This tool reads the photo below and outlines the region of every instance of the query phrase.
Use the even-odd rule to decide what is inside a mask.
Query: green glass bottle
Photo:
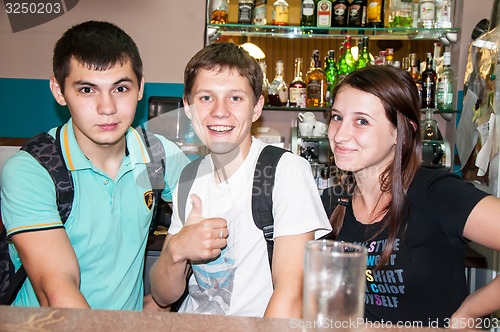
[[[361,47],[360,48],[360,52],[357,63],[356,64],[356,69],[364,68],[365,67],[371,64],[370,53],[369,55],[368,46],[369,36],[364,36],[362,39]]]
[[[343,50],[344,52],[340,59],[338,63],[338,80],[339,82],[346,76],[355,69],[355,61],[351,52],[351,38],[350,36],[346,36],[346,37],[343,44]]]
[[[314,0],[302,0],[301,5],[301,20],[300,25],[303,26],[316,26],[316,1]]]
[[[337,82],[338,75],[338,71],[337,66],[335,62],[335,50],[329,50],[326,58],[325,56],[325,68],[324,70],[326,75],[327,81],[327,88],[325,100],[327,107],[332,105],[332,99],[331,101],[333,89]]]

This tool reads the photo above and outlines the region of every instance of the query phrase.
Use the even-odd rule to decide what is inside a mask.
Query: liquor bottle
[[[252,24],[252,17],[254,6],[254,0],[238,0],[238,24]]]
[[[301,18],[300,25],[303,26],[316,26],[316,4],[315,0],[302,0],[301,7]]]
[[[267,64],[265,60],[260,60],[259,63],[263,73],[263,80],[262,93],[264,98],[265,104],[266,105],[270,104],[269,103],[269,91],[270,85],[269,81],[267,77]]]
[[[425,119],[422,121],[421,126],[421,132],[422,140],[438,140],[440,139],[440,135],[437,122],[433,117],[433,112],[435,111],[431,108],[429,108],[425,110]]]
[[[443,111],[449,111],[453,109],[453,97],[455,75],[451,68],[451,56],[450,52],[444,52],[443,57],[443,66],[442,70],[438,73],[437,96],[437,106],[438,110]]]
[[[386,64],[392,66],[394,62],[394,49],[392,48],[387,48],[386,51]]]
[[[436,87],[437,75],[435,71],[432,67],[432,57],[428,56],[426,60],[426,69],[422,73],[421,78],[422,76],[422,93],[421,108],[435,108],[435,101]]]
[[[269,104],[272,106],[284,106],[287,104],[288,96],[288,87],[284,80],[283,75],[284,69],[284,65],[282,60],[278,60],[276,63],[276,75],[273,81],[271,82],[269,90]]]
[[[321,68],[321,61],[319,55],[319,51],[315,50],[313,54],[314,67],[309,71],[306,77],[306,107],[325,107],[325,100],[327,84],[326,75]]]
[[[366,21],[367,7],[366,0],[353,0],[350,4],[348,10],[349,14],[347,15],[349,16],[348,21],[348,25],[352,27],[363,27],[366,25]]]
[[[319,27],[331,27],[332,21],[331,22],[332,16],[332,8],[333,10],[332,2],[329,0],[319,0],[317,3],[317,14],[316,25]]]
[[[348,25],[348,17],[349,17],[348,13],[349,1],[347,0],[335,0],[332,5],[332,20],[331,25],[334,27],[344,27]]]
[[[329,50],[326,58],[325,56],[325,66],[324,71],[326,76],[327,82],[327,86],[325,98],[325,102],[327,107],[332,105],[332,99],[331,101],[333,89],[337,83],[338,74],[338,70],[335,61],[335,50]]]
[[[368,0],[367,3],[367,21],[366,25],[369,27],[373,27],[382,28],[384,27],[384,23],[383,21],[384,15],[383,11],[384,7],[384,0]]]
[[[254,12],[253,17],[253,24],[256,25],[266,25],[267,23],[266,15],[267,13],[266,4],[267,6],[267,0],[255,0]]]
[[[305,107],[306,89],[306,84],[302,78],[303,62],[303,58],[295,58],[294,71],[294,77],[293,81],[289,84],[289,105],[292,106]]]
[[[338,63],[338,80],[339,82],[346,76],[355,69],[355,61],[351,52],[351,38],[350,36],[346,36],[346,37],[343,44],[344,45],[343,50],[343,54],[340,59]]]
[[[450,0],[437,0],[435,1],[436,23],[435,21],[436,28],[451,28],[452,26],[451,14],[452,12],[452,1]]]
[[[213,24],[224,24],[228,23],[228,0],[212,0],[211,3],[211,19],[210,23]]]
[[[413,0],[394,0],[393,5],[393,16],[392,14],[393,21],[391,27],[412,27],[413,23]]]
[[[356,64],[356,69],[364,68],[365,67],[371,64],[370,54],[368,50],[368,46],[369,38],[368,36],[363,36],[362,38],[361,47],[358,49],[361,49],[361,52],[358,58],[358,60]]]
[[[272,24],[281,26],[288,25],[289,15],[289,5],[286,0],[276,0],[273,5],[272,20]]]
[[[420,27],[427,28],[432,28],[434,27],[435,19],[435,7],[434,0],[419,0],[419,23]]]

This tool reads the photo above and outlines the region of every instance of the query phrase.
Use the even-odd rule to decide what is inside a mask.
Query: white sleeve
[[[331,231],[331,227],[320,197],[309,163],[302,157],[289,153],[285,153],[280,160],[277,167],[274,187],[273,192],[273,213],[275,226],[274,229],[274,237],[301,234],[315,230],[315,238],[321,237]]]

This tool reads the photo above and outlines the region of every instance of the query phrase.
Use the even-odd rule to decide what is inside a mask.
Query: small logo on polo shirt
[[[151,210],[153,206],[154,198],[153,192],[154,191],[150,190],[144,193],[144,200],[146,205],[149,210]]]

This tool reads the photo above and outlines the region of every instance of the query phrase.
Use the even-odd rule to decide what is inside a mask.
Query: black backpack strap
[[[56,129],[56,136],[55,140],[49,133],[40,133],[28,141],[20,148],[33,156],[47,171],[53,180],[56,190],[56,201],[61,220],[63,224],[66,222],[71,212],[74,195],[74,190],[71,172],[67,169],[62,152],[60,141],[60,134],[62,126]]]
[[[146,164],[146,167],[150,181],[154,198],[154,205],[152,208],[152,220],[150,228],[150,233],[153,233],[158,221],[159,214],[158,212],[162,201],[161,198],[161,194],[166,186],[165,179],[164,179],[166,170],[165,163],[166,155],[164,147],[159,138],[152,133],[148,131],[141,125],[139,133],[146,147],[150,160],[150,162]]]
[[[254,173],[254,177],[252,191],[252,213],[255,225],[262,230],[267,244],[268,255],[270,267],[272,267],[272,260],[274,244],[273,236],[274,232],[273,204],[272,197],[275,179],[276,167],[281,157],[284,153],[289,151],[275,146],[267,145],[261,152],[256,165]]]
[[[177,203],[177,208],[180,220],[183,225],[186,220],[185,211],[185,207],[187,203],[188,197],[189,192],[192,186],[197,175],[198,169],[204,157],[204,155],[194,160],[184,167],[181,173],[178,184]]]
[[[56,197],[57,205],[61,220],[63,224],[66,222],[71,212],[74,195],[74,190],[71,172],[67,169],[62,152],[60,141],[60,133],[62,126],[56,129],[56,136],[55,140],[49,133],[41,133],[27,141],[20,149],[27,152],[35,158],[47,171],[53,180],[56,190]],[[12,304],[16,297],[27,276],[26,272],[22,264],[17,272],[10,278],[8,287],[4,297],[1,303]]]

